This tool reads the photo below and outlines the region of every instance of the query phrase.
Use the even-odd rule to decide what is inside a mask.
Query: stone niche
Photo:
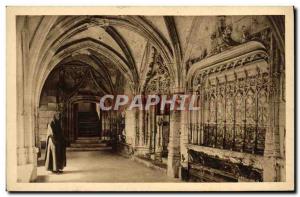
[[[267,171],[276,174],[276,168],[274,163],[268,162],[271,153],[264,151],[269,148],[270,144],[276,146],[276,141],[269,137],[271,133],[277,133],[276,129],[270,125],[273,115],[272,108],[274,104],[271,96],[274,91],[273,75],[270,71],[269,56],[268,51],[262,43],[254,41],[250,41],[200,61],[192,66],[188,74],[188,85],[192,91],[200,95],[198,104],[202,108],[197,112],[190,112],[187,125],[188,131],[188,174],[186,179],[190,181],[213,182],[264,181],[266,177],[271,177],[274,175],[267,175]],[[274,159],[275,163],[282,160]],[[277,178],[271,178],[273,181]]]

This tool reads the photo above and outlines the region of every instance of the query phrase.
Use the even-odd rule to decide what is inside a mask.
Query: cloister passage
[[[104,150],[102,151],[83,151],[79,152],[69,151],[67,153],[67,166],[64,170],[63,174],[54,174],[45,170],[44,166],[42,165],[43,161],[41,159],[39,162],[40,164],[37,171],[38,175],[36,182],[105,182],[179,182],[179,180],[174,178],[168,177],[166,173],[163,170],[152,167],[147,166],[140,162],[112,153],[111,151]]]
[[[104,16],[81,15],[59,16],[16,16],[17,36],[17,136],[18,182],[37,181],[41,182],[64,181],[175,181],[180,180],[198,182],[285,181],[285,69],[284,16],[136,16],[132,15]],[[100,100],[106,95],[137,95],[145,96],[150,95],[198,95],[195,104],[199,110],[195,111],[172,111],[168,107],[161,109],[162,104],[158,103],[149,109],[119,110],[102,110],[99,106]],[[56,113],[60,113],[62,130],[67,142],[67,167],[62,175],[52,175],[44,171],[42,166],[47,134],[47,125]]]
[[[54,179],[63,180],[59,177],[73,177],[73,170],[75,167],[74,178],[87,176],[84,180],[94,181],[109,180],[109,176],[104,173],[114,173],[119,172],[120,177],[115,177],[109,181],[123,180],[126,176],[128,180],[151,181],[167,181],[167,170],[169,150],[168,146],[170,134],[170,110],[159,110],[159,104],[148,111],[135,109],[131,110],[103,110],[99,107],[100,99],[106,95],[122,95],[133,96],[137,94],[143,95],[150,94],[170,94],[171,80],[175,83],[175,68],[167,66],[170,59],[170,49],[166,45],[165,40],[156,33],[152,35],[140,28],[147,23],[142,22],[141,26],[132,28],[127,25],[103,27],[99,24],[101,17],[83,18],[79,20],[88,25],[82,30],[82,24],[77,24],[78,21],[68,17],[63,18],[55,26],[68,21],[74,25],[69,27],[76,32],[70,34],[70,40],[57,46],[47,65],[47,69],[44,73],[38,100],[37,132],[35,138],[39,151],[38,159],[39,164],[43,164],[43,152],[45,148],[47,137],[47,126],[57,112],[61,114],[60,121],[63,133],[67,142],[67,149],[68,155],[66,172],[60,176],[46,175],[42,168],[38,166],[37,175],[40,181],[45,177],[45,181]],[[170,171],[171,177],[178,177],[178,163],[176,169]],[[152,89],[150,83],[160,83],[159,89]],[[143,160],[144,166],[132,160],[126,159],[125,157],[137,160]],[[146,165],[153,165],[155,169],[146,169]],[[153,65],[149,68],[149,61],[153,61]],[[149,76],[153,71],[156,76]],[[141,46],[145,51],[138,50]],[[59,38],[65,35],[55,35]],[[111,165],[111,169],[104,167]],[[163,172],[161,176],[158,170]],[[147,147],[151,147],[151,152]]]

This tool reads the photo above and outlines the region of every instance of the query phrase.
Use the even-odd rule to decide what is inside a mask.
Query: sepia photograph
[[[294,21],[293,7],[34,7],[7,7],[7,80],[6,174],[8,191],[290,191],[294,190]]]

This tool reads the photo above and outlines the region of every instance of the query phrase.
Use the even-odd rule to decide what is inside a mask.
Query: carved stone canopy
[[[150,68],[146,76],[145,84],[144,87],[144,91],[147,93],[168,93],[171,85],[171,79],[169,70],[162,57],[153,46],[153,54],[152,59],[149,65]]]
[[[198,84],[202,77],[216,73],[221,72],[225,70],[235,69],[241,66],[254,62],[262,60],[264,61],[268,61],[268,54],[264,46],[260,42],[252,41],[236,46],[229,50],[225,51],[221,53],[217,56],[213,56],[203,60],[193,65],[190,69],[187,75],[187,82],[188,88],[192,88],[193,86]]]

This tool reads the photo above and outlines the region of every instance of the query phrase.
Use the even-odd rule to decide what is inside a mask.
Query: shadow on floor
[[[49,176],[46,175],[38,175],[36,180],[34,181],[37,182],[46,182],[47,181],[47,177]]]
[[[68,171],[63,171],[62,175],[63,174],[67,174],[80,173],[85,173],[93,170],[66,170]]]
[[[68,171],[64,171],[60,174],[53,173],[49,171],[46,171],[50,174],[44,175],[38,175],[36,181],[34,182],[47,182],[49,179],[49,175],[52,176],[62,176],[68,174],[83,173],[89,172],[91,170],[66,170]]]
[[[40,167],[45,165],[45,160],[43,159],[39,159],[37,162],[37,166]]]

